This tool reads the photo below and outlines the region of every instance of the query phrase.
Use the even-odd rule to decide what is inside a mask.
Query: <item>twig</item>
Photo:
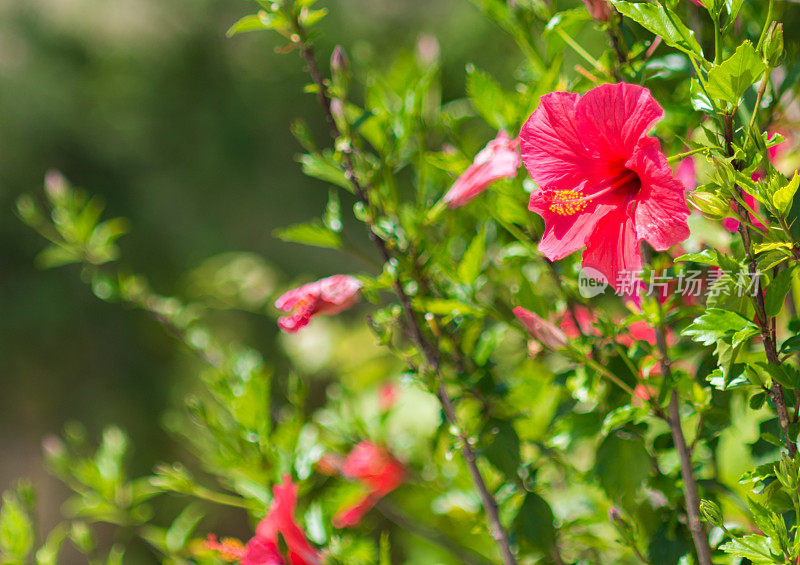
[[[752,252],[750,228],[741,220],[738,229],[747,256],[749,275],[754,287],[754,299],[756,311],[756,321],[759,328],[767,359],[770,364],[777,365],[781,364],[776,348],[775,335],[769,318],[766,313],[764,296],[762,292],[761,283],[756,261]],[[790,440],[789,419],[783,388],[779,383],[773,381],[772,386],[769,392],[777,414],[780,426],[782,430],[786,447],[790,457],[794,457],[797,451],[796,443]],[[727,113],[724,118],[724,135],[727,153],[731,158],[734,154],[733,145],[733,116]],[[747,212],[737,197],[734,201],[737,213],[741,219],[747,217]],[[742,200],[744,197],[741,187],[734,185],[734,189]],[[734,167],[740,166],[735,161]]]
[[[412,306],[411,301],[398,278],[394,277],[393,286],[405,316],[408,330],[412,340],[422,352],[429,370],[434,374],[439,384],[438,396],[447,420],[455,428],[462,454],[474,484],[479,494],[489,522],[489,530],[500,551],[505,565],[517,565],[516,559],[513,554],[508,536],[500,520],[497,503],[488,488],[478,468],[475,454],[464,431],[459,422],[451,399],[446,391],[440,368],[438,353],[425,338]],[[311,78],[317,89],[317,99],[323,111],[334,141],[339,138],[341,134],[331,111],[331,101],[328,95],[322,74],[317,65],[313,47],[308,40],[306,30],[295,17],[292,22],[298,37],[297,43]],[[348,148],[342,152],[342,167],[359,201],[370,211],[371,205],[368,193],[358,180]],[[384,240],[373,230],[368,221],[369,237],[376,246],[383,261],[387,263],[392,262],[392,256]]]
[[[697,483],[694,474],[691,458],[691,452],[686,442],[681,425],[680,412],[680,403],[677,389],[673,386],[669,403],[667,420],[675,447],[679,455],[684,497],[688,520],[688,524],[694,543],[699,565],[712,565],[711,551],[706,530],[701,520],[699,509],[700,502]],[[662,375],[666,382],[672,382],[671,363],[662,320],[655,328],[657,346],[660,354]],[[659,313],[661,307],[659,302]]]

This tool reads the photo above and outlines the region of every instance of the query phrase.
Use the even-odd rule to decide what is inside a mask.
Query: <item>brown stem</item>
[[[405,315],[408,330],[412,340],[419,348],[423,354],[429,369],[436,377],[439,384],[438,396],[447,420],[454,428],[461,444],[460,448],[473,482],[479,494],[489,522],[489,530],[499,549],[505,565],[517,565],[508,536],[500,520],[496,501],[487,486],[477,466],[477,459],[459,422],[451,399],[446,391],[441,373],[438,352],[424,336],[419,322],[413,309],[412,304],[399,279],[395,277],[393,281],[393,287]],[[317,98],[323,110],[334,140],[340,138],[340,132],[331,110],[331,101],[327,93],[323,77],[317,65],[313,47],[308,41],[306,31],[295,18],[293,23],[299,39],[298,44],[309,74],[317,89]],[[342,167],[355,192],[357,198],[369,210],[371,204],[368,193],[358,180],[349,151],[342,151]],[[392,256],[384,240],[369,225],[369,237],[377,248],[384,263],[392,262]]]
[[[756,321],[759,328],[767,359],[770,364],[780,365],[772,322],[766,313],[765,302],[756,260],[752,252],[750,227],[743,220],[748,217],[748,212],[738,199],[734,199],[734,204],[740,220],[738,229],[747,257],[749,275],[753,284],[754,299],[756,314]],[[789,424],[789,419],[783,387],[778,383],[773,381],[769,394],[775,407],[787,450],[790,456],[794,457],[797,451],[796,444],[790,439]],[[730,157],[734,156],[733,143],[733,116],[729,114],[724,117],[724,133],[726,149]],[[743,190],[738,185],[734,185],[734,189],[743,200]],[[738,171],[739,164],[734,161],[734,166]]]
[[[712,565],[711,552],[706,531],[699,514],[699,497],[697,484],[693,474],[691,456],[682,431],[679,410],[679,400],[677,392],[674,388],[670,396],[668,422],[675,446],[680,457],[681,475],[683,479],[683,489],[690,531],[692,536],[698,559],[699,565]]]
[[[680,402],[676,387],[673,385],[668,410],[667,420],[675,447],[679,455],[684,497],[688,520],[688,524],[697,554],[699,565],[712,565],[711,551],[706,530],[700,517],[699,507],[700,503],[697,484],[694,474],[691,458],[691,452],[686,442],[681,423],[680,414]],[[671,362],[662,321],[655,328],[657,346],[660,354],[662,374],[666,382],[672,382]]]

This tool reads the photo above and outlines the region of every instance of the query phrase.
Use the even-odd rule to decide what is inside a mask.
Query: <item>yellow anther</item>
[[[588,201],[582,194],[574,190],[559,190],[552,193],[550,198],[551,200],[549,208],[550,211],[563,216],[570,216],[579,213],[585,209]]]

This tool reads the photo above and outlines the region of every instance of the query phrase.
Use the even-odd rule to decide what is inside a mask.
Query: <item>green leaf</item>
[[[507,129],[516,124],[516,109],[512,99],[512,94],[506,93],[498,83],[489,74],[470,66],[467,70],[467,95],[478,113],[490,124],[496,129]]]
[[[328,150],[323,152],[314,154],[303,154],[298,159],[302,167],[304,174],[341,187],[346,189],[351,192],[353,189],[345,174],[332,155]]]
[[[595,469],[601,484],[610,498],[619,504],[632,503],[637,492],[645,483],[650,475],[651,461],[643,443],[640,439],[616,434],[607,437],[598,448]]]
[[[710,96],[723,100],[734,106],[738,105],[741,98],[744,94],[761,76],[765,69],[765,65],[750,42],[745,42],[740,45],[732,56],[710,70],[708,74],[707,91]]]
[[[237,21],[234,25],[230,27],[226,34],[229,37],[242,33],[267,30],[272,28],[274,21],[274,16],[262,10],[256,14],[246,16]]]
[[[21,562],[25,561],[33,547],[34,539],[34,532],[32,523],[22,503],[16,494],[7,490],[2,497],[3,502],[0,511],[0,551],[4,556],[13,558]]]
[[[703,251],[696,253],[691,253],[682,255],[676,258],[674,262],[692,262],[714,266],[718,266],[719,261],[716,251],[709,249],[704,249]]]
[[[517,477],[517,472],[521,464],[520,447],[520,440],[516,431],[510,421],[500,421],[496,420],[488,422],[484,432],[489,441],[483,452],[487,460],[506,476],[511,479]]]
[[[661,5],[646,2],[636,3],[619,0],[611,0],[619,12],[635,21],[656,35],[661,37],[665,43],[693,57],[703,57],[702,49],[694,37],[694,33],[682,23],[677,14]]]
[[[486,248],[485,239],[485,229],[482,229],[471,242],[458,266],[458,277],[460,281],[466,284],[473,284],[480,274]]]
[[[787,295],[791,287],[794,274],[794,268],[790,267],[783,270],[777,275],[766,289],[765,308],[767,316],[772,317],[776,316],[781,312]]]
[[[309,222],[311,223],[298,224],[275,230],[273,233],[274,237],[287,242],[299,243],[312,246],[335,249],[340,249],[344,246],[340,235],[318,222]]]
[[[554,516],[549,504],[540,496],[532,492],[528,492],[514,521],[513,530],[517,537],[525,544],[537,549],[548,555],[555,541]]]
[[[173,553],[177,553],[183,549],[188,541],[193,531],[205,514],[200,505],[190,504],[176,517],[169,528],[166,532],[165,543],[168,550]]]
[[[743,336],[758,328],[754,324],[737,313],[716,308],[709,308],[703,315],[695,319],[682,333],[690,337],[695,341],[705,345],[709,345],[748,329],[736,341],[743,341]]]
[[[784,186],[776,191],[775,192],[772,197],[772,201],[773,205],[780,214],[783,215],[787,214],[791,207],[794,200],[794,197],[800,185],[800,176],[796,170],[791,180]]]
[[[413,302],[414,308],[421,312],[444,316],[455,315],[480,315],[481,311],[477,308],[473,306],[455,299],[416,298]]]
[[[773,564],[780,561],[773,558],[770,554],[768,539],[766,537],[758,535],[748,535],[741,538],[734,539],[720,546],[720,549],[727,553],[748,559],[757,564],[768,563]]]
[[[780,350],[781,354],[800,352],[800,335],[795,335],[785,340],[782,345]]]

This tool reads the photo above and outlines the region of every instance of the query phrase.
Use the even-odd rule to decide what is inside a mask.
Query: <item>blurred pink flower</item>
[[[315,315],[322,314],[333,315],[351,307],[357,302],[361,284],[356,278],[346,275],[334,275],[286,292],[276,301],[275,305],[279,310],[292,313],[279,319],[278,324],[281,330],[290,333],[296,332],[306,326]]]
[[[607,0],[583,0],[583,1],[592,17],[601,21],[608,21],[611,14],[611,8]]]
[[[484,149],[479,152],[473,162],[455,182],[445,196],[443,200],[452,208],[461,207],[479,195],[493,182],[501,178],[514,177],[521,164],[519,152],[519,143],[517,139],[513,139],[504,131],[500,131],[495,139],[489,142]]]
[[[378,400],[381,411],[385,412],[391,409],[395,405],[398,396],[397,387],[395,383],[389,381],[382,384],[379,390]]]
[[[739,228],[740,222],[734,218],[728,217],[723,220],[723,227],[728,231],[735,234]],[[744,199],[748,206],[756,212],[758,205],[754,197],[748,193],[744,193]],[[750,221],[757,229],[766,230],[766,228],[753,214],[749,214]],[[754,180],[759,180],[757,177],[759,173],[753,173]],[[735,211],[735,205],[733,202],[731,208]]]
[[[357,444],[346,458],[342,461],[334,456],[326,461],[326,465],[336,467],[347,478],[359,481],[367,488],[367,493],[356,502],[343,508],[333,517],[333,525],[338,528],[346,528],[356,526],[367,512],[382,498],[401,485],[406,475],[405,470],[401,463],[391,455],[387,449],[370,442],[365,441]]]
[[[240,561],[241,565],[321,565],[321,556],[307,541],[305,535],[296,522],[294,516],[297,499],[297,487],[287,474],[282,484],[273,486],[273,499],[266,517],[260,521],[256,528],[255,536],[244,546],[238,540],[227,538],[220,543],[214,535],[210,535],[205,545],[209,549],[219,552],[221,558],[229,562]],[[283,539],[286,549],[286,558],[281,554],[279,536]]]
[[[546,347],[553,349],[561,349],[567,346],[568,342],[567,337],[563,331],[549,321],[543,319],[534,313],[522,307],[514,307],[513,313],[532,337]]]
[[[529,208],[545,220],[545,231],[538,248],[551,262],[560,259],[584,247],[582,266],[595,269],[611,284],[618,288],[620,274],[639,270],[642,266],[639,242],[645,240],[661,252],[689,237],[684,187],[674,176],[658,140],[646,134],[663,115],[663,111],[647,89],[637,85],[620,83],[601,85],[582,95],[565,92],[553,92],[542,97],[538,107],[524,125],[520,134],[523,161],[539,187],[531,196]]]
[[[697,188],[696,167],[694,158],[690,156],[682,159],[676,171],[676,177],[683,185],[687,193],[693,191]]]
[[[589,309],[582,305],[578,305],[570,311],[565,311],[558,323],[558,325],[568,339],[576,339],[584,335],[599,335],[599,330],[593,325],[598,319]],[[579,328],[574,324],[576,318]]]

